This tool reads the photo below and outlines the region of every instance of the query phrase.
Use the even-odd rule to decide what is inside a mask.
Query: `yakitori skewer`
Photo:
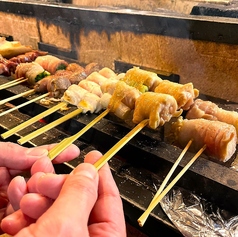
[[[158,94],[153,92],[149,92],[142,94],[136,89],[128,85],[122,81],[118,81],[115,89],[113,94],[110,98],[107,109],[103,114],[103,116],[109,112],[116,114],[121,118],[125,118],[128,113],[128,109],[134,109],[133,118],[133,122],[136,124],[141,124],[136,127],[135,135],[138,131],[138,127],[141,129],[148,124],[151,128],[155,129],[159,126],[170,120],[171,117],[175,116],[179,116],[181,112],[177,110],[177,102],[172,96],[163,94]],[[82,131],[79,132],[79,133],[71,137],[66,139],[60,144],[54,147],[49,153],[49,158],[53,159],[62,151],[74,141],[78,138]],[[124,144],[123,141],[128,141],[131,139],[131,135],[129,132],[130,136],[122,139],[122,143]],[[119,147],[115,149],[121,149],[121,141]],[[144,103],[147,109],[142,108]],[[130,95],[130,98],[126,98],[126,95]],[[120,108],[120,113],[118,112],[118,108]],[[111,157],[111,151],[108,156]],[[100,119],[100,115],[96,118]],[[132,133],[133,135],[135,130],[133,130]]]
[[[206,145],[204,145],[193,157],[187,164],[179,173],[164,190],[163,190],[161,194],[156,195],[156,198],[152,200],[151,204],[149,206],[146,210],[140,217],[138,220],[139,225],[142,226],[143,226],[147,218],[151,212],[159,203],[162,199],[173,187],[178,181],[185,173],[197,159],[203,152],[206,148]]]
[[[24,92],[18,95],[6,99],[1,102],[0,100],[0,103],[3,103],[7,101],[7,102],[18,97],[23,96],[29,93],[45,93],[45,94],[31,100],[25,103],[7,111],[2,112],[4,115],[16,109],[24,106],[41,99],[48,96],[51,96],[56,98],[61,96],[64,91],[71,85],[71,83],[67,77],[61,75],[53,75],[46,76],[42,79],[34,84],[34,78],[39,75],[39,74],[35,73],[32,74],[29,74],[29,75],[31,79],[31,84],[34,85],[34,89],[31,90],[27,92]],[[22,74],[27,70],[29,65],[21,64],[19,64],[15,73]],[[41,77],[45,75],[44,69],[39,68],[39,65],[37,65],[33,64],[33,70],[36,66],[36,68],[40,69],[40,74]],[[53,113],[51,111],[56,112],[54,111],[57,111],[52,108],[48,111],[49,114]],[[64,104],[61,107],[55,107],[59,109],[66,105]],[[46,73],[46,75],[48,75],[48,73]],[[22,70],[23,72],[20,71]]]
[[[22,144],[30,140],[48,130],[56,126],[70,118],[75,116],[82,112],[83,113],[89,112],[91,113],[98,112],[102,109],[104,109],[101,104],[101,100],[102,92],[100,86],[93,81],[101,82],[107,80],[112,76],[117,76],[112,70],[104,68],[100,72],[93,75],[81,81],[80,81],[78,85],[73,84],[67,89],[61,99],[63,101],[67,102],[72,105],[78,107],[78,109],[47,125],[18,140],[19,143]],[[94,122],[93,120],[83,131],[84,132],[92,126],[98,121],[97,117]],[[99,73],[105,74],[109,78],[107,78]],[[80,131],[78,136],[81,136],[82,134]],[[102,118],[102,114],[98,117]],[[105,112],[104,116],[108,113]]]
[[[71,85],[71,84],[67,78],[59,77],[52,75],[54,76],[50,76],[46,77],[40,81],[35,84],[34,89],[32,89],[28,91],[22,93],[5,99],[1,101],[0,100],[0,105],[4,103],[8,102],[14,99],[30,94],[38,93],[39,92],[44,94],[39,96],[39,97],[33,99],[20,105],[19,105],[13,109],[13,108],[3,112],[4,115],[13,111],[17,109],[27,105],[36,101],[44,98],[48,96],[55,95],[57,96],[59,94],[64,90]],[[49,83],[48,84],[44,82],[46,81]],[[51,87],[51,81],[53,85]],[[45,92],[47,92],[47,93],[43,93]],[[57,86],[60,85],[62,86]],[[39,88],[40,86],[40,90]],[[0,115],[1,117],[1,113]]]
[[[101,98],[101,104],[107,104],[103,107],[107,108],[103,113],[98,116],[80,131],[74,135],[62,141],[49,152],[49,159],[53,159],[61,152],[76,140],[90,128],[99,121],[110,112],[112,112],[118,115],[122,118],[123,118],[130,108],[123,103],[121,103],[121,100],[125,100],[127,104],[132,104],[130,105],[133,110],[135,104],[135,100],[140,94],[140,92],[136,89],[130,86],[129,86],[124,82],[116,81],[117,86],[113,89],[113,95],[106,93],[105,92]],[[128,87],[132,92],[133,90],[134,94],[131,92],[130,96],[132,97],[126,99],[126,92],[128,91]],[[118,113],[118,108],[122,109],[119,111],[121,111],[120,116]],[[72,101],[72,98],[70,98],[70,101]],[[123,106],[119,105],[121,104],[125,105]],[[116,104],[117,108],[114,108]],[[114,98],[117,96],[119,98]],[[67,98],[67,95],[64,96]],[[107,91],[109,91],[108,88]],[[109,95],[109,97],[106,96]],[[109,102],[110,100],[111,104]],[[114,112],[117,111],[116,113]]]

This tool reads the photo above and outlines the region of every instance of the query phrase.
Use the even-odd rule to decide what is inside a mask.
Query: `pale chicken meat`
[[[171,134],[174,139],[176,144],[182,148],[184,148],[191,139],[193,141],[189,149],[192,151],[196,152],[206,144],[206,149],[204,153],[211,157],[218,159],[220,161],[225,162],[229,160],[235,152],[236,148],[237,139],[236,130],[234,126],[223,122],[217,121],[212,121],[204,119],[193,119],[189,120],[181,117],[172,125],[172,134]]]
[[[102,92],[101,87],[96,83],[92,81],[87,80],[84,80],[80,81],[78,85],[91,93],[92,93],[98,96],[99,97],[101,97],[103,93]]]
[[[196,88],[195,90],[192,83],[182,84],[177,83],[166,80],[164,80],[159,83],[159,85],[155,88],[154,92],[159,93],[163,93],[172,95],[176,100],[178,104],[178,107],[183,109],[184,110],[188,110],[194,102],[194,99],[199,96],[199,92]]]
[[[95,113],[99,112],[102,108],[102,106],[100,102],[100,97],[94,94],[89,92],[78,85],[73,84],[67,89],[61,99],[61,100],[66,102],[79,108],[81,108],[83,113],[87,113],[88,112],[92,113],[96,112]]]
[[[110,80],[106,80],[104,83],[100,84],[102,85],[100,86],[103,93],[108,93],[112,95],[113,94],[115,89],[118,82],[118,80],[116,79],[108,79]]]
[[[178,110],[177,102],[176,101],[173,96],[166,94],[150,92],[145,92],[147,93],[144,93],[137,99],[135,103],[135,107],[133,115],[133,119],[132,121],[137,124],[144,120],[145,119],[149,119],[149,127],[153,129],[155,129],[159,126],[160,126],[164,125],[166,121],[167,123],[173,117],[177,117],[181,114],[182,110]]]
[[[186,117],[187,119],[191,119],[202,118],[210,120],[216,120],[224,122],[233,125],[236,129],[238,135],[238,113],[235,111],[230,111],[223,109],[219,107],[214,103],[210,101],[205,101],[200,99],[196,99],[194,103],[188,112],[187,111]]]
[[[100,74],[105,77],[108,78],[116,77],[117,75],[113,70],[107,67],[102,68],[99,72],[99,74]]]
[[[124,78],[122,80],[126,82],[127,84],[136,88],[143,93],[143,92],[150,91],[154,91],[154,90],[156,87],[162,80],[156,73],[141,69],[138,67],[133,67],[133,68],[128,70],[125,74]]]
[[[98,72],[93,72],[88,76],[87,75],[86,80],[95,82],[96,83],[101,86],[102,84],[108,80],[109,79],[103,76]]]

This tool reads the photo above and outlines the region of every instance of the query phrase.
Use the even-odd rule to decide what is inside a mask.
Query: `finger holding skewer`
[[[75,141],[86,132],[94,125],[109,113],[109,110],[106,110],[98,116],[88,124],[81,130],[77,133],[74,135],[70,137],[66,138],[63,140],[53,148],[49,151],[48,156],[50,159],[51,160],[52,160],[59,154],[63,151],[71,144]]]

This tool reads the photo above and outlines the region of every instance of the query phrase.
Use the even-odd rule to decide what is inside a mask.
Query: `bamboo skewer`
[[[21,145],[22,145],[30,140],[31,140],[36,137],[49,130],[52,128],[53,128],[64,122],[73,117],[81,113],[83,109],[79,108],[64,116],[52,122],[37,130],[25,136],[18,140],[16,141]]]
[[[138,124],[126,135],[117,143],[108,151],[97,161],[94,165],[98,171],[107,161],[109,161],[111,157],[112,157],[128,142],[139,132],[147,125],[148,125],[149,120],[147,119],[145,119]]]
[[[23,123],[2,134],[1,135],[2,138],[5,139],[17,132],[23,129],[46,116],[62,108],[68,104],[65,102],[61,102],[55,106],[39,114]],[[39,98],[38,96],[37,98]]]
[[[38,97],[34,98],[33,99],[21,104],[17,106],[15,106],[12,108],[1,113],[0,112],[0,117],[7,114],[8,113],[12,112],[16,110],[29,104],[41,99],[49,95],[49,93],[45,93],[47,94],[44,94]]]
[[[162,199],[173,187],[182,176],[190,167],[202,153],[206,148],[206,145],[204,145],[192,158],[187,164],[172,181],[162,192],[161,194],[157,195],[157,197],[153,199],[149,206],[146,210],[141,216],[138,220],[139,225],[142,227],[144,224],[147,218],[151,212],[158,204]]]
[[[2,100],[0,101],[0,105],[2,105],[8,102],[21,97],[29,95],[35,92],[35,91],[33,88],[32,90],[26,91],[24,92],[10,97]]]
[[[24,79],[24,77],[20,77],[20,78],[15,79],[5,83],[1,85],[0,84],[0,88],[6,86],[4,85],[9,85],[18,81],[20,81]]]
[[[107,109],[88,124],[81,130],[77,133],[70,137],[66,138],[63,140],[53,148],[49,151],[48,156],[50,159],[51,160],[52,160],[59,154],[64,150],[71,144],[75,141],[89,129],[95,124],[99,121],[109,113],[109,110]]]
[[[20,84],[23,82],[27,81],[29,79],[25,78],[27,79],[21,79],[23,78],[19,79],[21,78],[17,79],[13,81],[11,81],[0,86],[0,90],[6,89],[13,86]]]
[[[184,148],[179,156],[175,162],[167,175],[163,181],[155,195],[152,200],[151,202],[152,204],[161,193],[164,189],[172,175],[180,162],[191,145],[192,144],[192,140],[190,140],[187,144],[185,148]],[[145,214],[144,217],[146,219],[147,219],[149,215],[149,213],[147,213],[147,217]]]

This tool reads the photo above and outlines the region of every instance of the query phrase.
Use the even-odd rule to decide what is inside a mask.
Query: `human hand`
[[[0,178],[0,221],[6,215],[7,215],[13,211],[19,209],[19,202],[22,197],[27,191],[24,179],[18,176],[19,183],[16,185],[12,184],[12,190],[9,185],[13,177],[23,172],[30,171],[32,175],[38,171],[49,172],[55,172],[51,162],[47,156],[49,150],[55,145],[47,145],[34,148],[29,148],[23,147],[17,144],[8,142],[0,142]],[[64,152],[59,155],[54,161],[54,163],[61,163],[76,158],[79,154],[79,150],[76,146],[72,145]],[[13,204],[13,206],[9,205],[9,196]],[[7,195],[7,189],[10,188],[10,195]]]
[[[2,222],[2,228],[9,234],[16,234],[16,237],[31,236],[86,236],[122,237],[126,236],[125,222],[124,217],[122,203],[118,190],[111,173],[108,164],[104,165],[98,173],[92,164],[101,157],[101,152],[93,151],[86,155],[85,160],[86,163],[81,164],[73,171],[68,175],[61,175],[37,173],[28,181],[28,190],[33,193],[26,194],[22,199],[20,205],[20,210],[5,218]]]

